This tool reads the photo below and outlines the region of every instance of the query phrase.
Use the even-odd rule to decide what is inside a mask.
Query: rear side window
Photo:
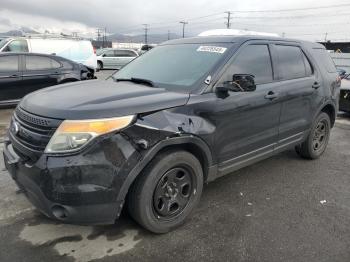
[[[304,59],[304,55],[299,47],[293,46],[276,45],[276,50],[278,55],[279,61],[279,70],[280,76],[283,80],[287,80],[301,78],[306,76],[306,71]]]
[[[134,57],[137,55],[133,52],[128,50],[116,50],[115,53],[116,56],[119,57]]]
[[[4,50],[6,52],[28,52],[28,48],[27,41],[25,40],[14,40],[10,42]]]
[[[26,56],[26,69],[29,70],[45,70],[56,69],[61,67],[61,64],[54,60],[50,58],[42,56]]]
[[[325,66],[326,70],[330,73],[334,73],[336,72],[336,68],[334,63],[332,59],[327,51],[328,50],[322,49],[313,49],[313,51],[317,60],[320,61],[320,64]]]
[[[231,81],[234,74],[249,74],[254,75],[256,84],[262,84],[272,82],[273,78],[272,68],[270,55],[269,50],[267,45],[249,45],[244,48],[233,61],[225,75],[224,79]]]
[[[61,60],[61,62],[63,66],[64,69],[67,69],[72,70],[74,68],[73,64],[67,61],[63,60]]]
[[[112,51],[109,51],[105,52],[103,56],[106,57],[115,57],[114,51],[110,50]]]
[[[18,71],[19,69],[19,61],[18,56],[1,56],[0,59],[0,72],[7,72]]]

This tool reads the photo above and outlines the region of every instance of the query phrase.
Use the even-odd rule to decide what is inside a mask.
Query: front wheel
[[[320,157],[324,152],[328,144],[330,133],[331,127],[330,118],[327,113],[322,112],[318,116],[315,121],[313,125],[306,141],[296,147],[296,151],[301,157],[309,159],[316,159]]]
[[[128,207],[130,215],[140,224],[147,229],[155,233],[164,233],[168,232],[184,223],[185,220],[193,209],[199,202],[203,186],[203,173],[201,165],[197,158],[188,152],[184,151],[168,151],[159,155],[148,165],[140,176],[135,182],[131,188],[128,195]]]

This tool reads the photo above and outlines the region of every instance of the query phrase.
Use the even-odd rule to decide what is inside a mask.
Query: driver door
[[[256,43],[243,46],[233,58],[216,86],[222,85],[225,81],[232,81],[233,74],[250,74],[255,76],[256,90],[248,92],[228,92],[223,96],[218,95],[217,103],[212,118],[216,122],[215,151],[218,157],[219,167],[219,175],[223,175],[264,157],[271,155],[278,140],[279,119],[281,110],[281,104],[278,97],[279,91],[278,83],[274,83],[273,66],[268,43]]]

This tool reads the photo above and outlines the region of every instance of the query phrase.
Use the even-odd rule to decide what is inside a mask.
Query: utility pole
[[[146,45],[148,42],[148,38],[149,24],[143,24],[145,33],[145,41],[144,39]]]
[[[97,41],[101,40],[100,39],[101,34],[102,30],[99,28],[97,28]]]
[[[228,30],[231,26],[231,21],[230,23],[231,19],[231,16],[232,12],[228,11],[224,12],[227,14],[227,18],[226,16],[227,22],[225,22],[225,24],[227,27]]]
[[[170,30],[168,30],[168,40],[170,40]]]
[[[185,25],[189,23],[188,22],[182,21],[178,22],[181,23],[183,26],[182,35],[184,39],[185,36]]]
[[[104,29],[103,45],[103,47],[107,47],[107,39],[106,30],[106,26]]]
[[[327,42],[327,38],[328,34],[326,31],[324,41]]]

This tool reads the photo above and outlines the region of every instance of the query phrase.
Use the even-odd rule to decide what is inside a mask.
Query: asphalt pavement
[[[80,226],[64,224],[48,219],[36,211],[17,188],[5,168],[0,157],[0,262],[37,261],[63,262],[70,261],[124,261],[261,261],[350,262],[350,115],[341,114],[332,132],[329,145],[324,155],[318,160],[310,161],[299,158],[293,150],[285,152],[221,178],[205,186],[201,201],[185,225],[171,233],[160,235],[151,234],[136,224],[125,212],[114,226]],[[6,124],[12,110],[0,110],[0,123]],[[3,145],[0,141],[0,151]]]

